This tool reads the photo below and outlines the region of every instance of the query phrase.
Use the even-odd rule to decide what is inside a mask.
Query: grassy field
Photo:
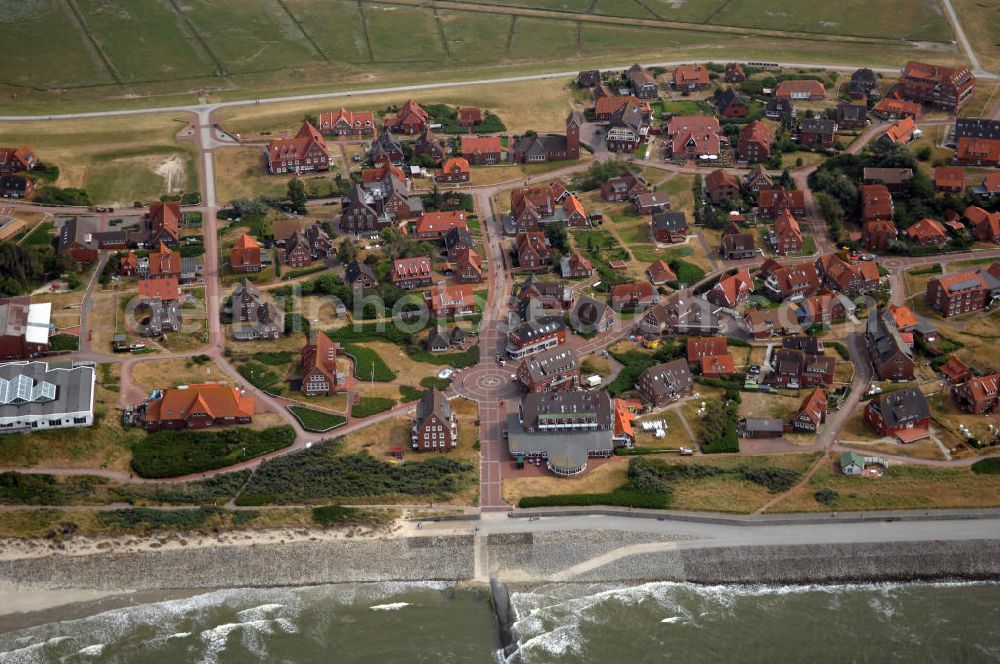
[[[891,466],[883,478],[855,478],[842,475],[835,468],[836,459],[827,464],[820,468],[805,487],[776,505],[774,511],[789,512],[806,512],[840,510],[907,509],[931,509],[989,507],[1000,505],[1000,476],[975,474],[967,468],[957,469],[945,469],[900,465]],[[830,506],[815,501],[815,493],[824,487],[837,492],[837,498]]]
[[[62,187],[78,187],[86,189],[95,204],[111,204],[117,207],[130,206],[135,201],[149,202],[168,192],[165,178],[153,171],[173,156],[179,160],[183,173],[179,183],[183,191],[198,191],[194,145],[178,142],[173,136],[186,125],[186,117],[167,114],[156,114],[125,119],[92,119],[52,122],[0,122],[0,134],[9,144],[26,144],[32,147],[39,159],[47,164],[60,167],[60,175],[55,185]]]
[[[63,0],[23,0],[0,16],[0,30],[7,39],[9,55],[0,66],[0,106],[17,112],[46,111],[57,105],[92,108],[102,104],[132,106],[195,101],[200,94],[220,99],[259,97],[263,93],[315,91],[333,86],[351,87],[468,79],[470,67],[487,67],[497,75],[557,70],[571,60],[575,69],[624,63],[640,57],[646,61],[701,57],[882,64],[897,64],[914,55],[946,63],[960,59],[946,20],[933,0],[889,0],[877,4],[853,0],[835,6],[812,0],[791,4],[768,0],[645,3],[632,0],[521,0],[515,3],[466,2],[442,11],[411,0],[388,2],[337,0],[195,0],[183,2],[76,0],[77,14]],[[960,0],[958,7],[972,18],[965,21],[972,38],[987,54],[995,49],[989,38],[997,21],[993,5]],[[59,44],[59,49],[37,49],[37,44]],[[858,38],[871,42],[859,49]]]
[[[995,37],[1000,29],[1000,0],[952,0],[953,6],[958,14],[964,31],[971,43],[983,67],[991,70],[1000,65],[1000,46]]]

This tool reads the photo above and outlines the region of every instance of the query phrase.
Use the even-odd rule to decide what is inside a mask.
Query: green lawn
[[[392,382],[396,376],[394,372],[386,363],[377,352],[367,347],[355,344],[343,344],[344,351],[354,360],[354,373],[356,378],[364,380],[373,380],[377,382]]]
[[[361,397],[352,407],[351,412],[351,416],[357,418],[362,418],[367,417],[389,410],[395,406],[397,402],[393,399],[384,397]]]
[[[300,423],[307,431],[323,433],[347,423],[347,419],[340,415],[328,413],[299,406],[290,406],[289,409]]]

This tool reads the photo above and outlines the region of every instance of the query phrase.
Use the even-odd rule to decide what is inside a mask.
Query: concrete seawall
[[[1000,539],[768,546],[702,546],[698,541],[623,531],[563,531],[543,533],[490,534],[482,546],[480,566],[477,570],[474,540],[471,535],[264,544],[85,555],[54,555],[0,561],[0,590],[83,589],[126,592],[139,590],[298,585],[416,580],[483,581],[494,575],[502,581],[527,582],[571,581],[596,582],[690,581],[700,583],[747,583],[778,584],[948,579],[984,580],[1000,578]]]

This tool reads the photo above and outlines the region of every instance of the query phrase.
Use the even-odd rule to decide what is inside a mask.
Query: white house
[[[19,433],[58,428],[84,427],[93,425],[95,381],[95,369],[89,366],[70,368],[50,368],[45,362],[16,362],[0,364],[0,433]]]

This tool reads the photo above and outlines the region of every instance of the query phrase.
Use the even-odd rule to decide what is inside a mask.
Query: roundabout
[[[515,381],[510,380],[512,372],[499,367],[478,365],[463,372],[452,384],[453,389],[462,396],[478,401],[490,401],[517,395],[519,391]]]

